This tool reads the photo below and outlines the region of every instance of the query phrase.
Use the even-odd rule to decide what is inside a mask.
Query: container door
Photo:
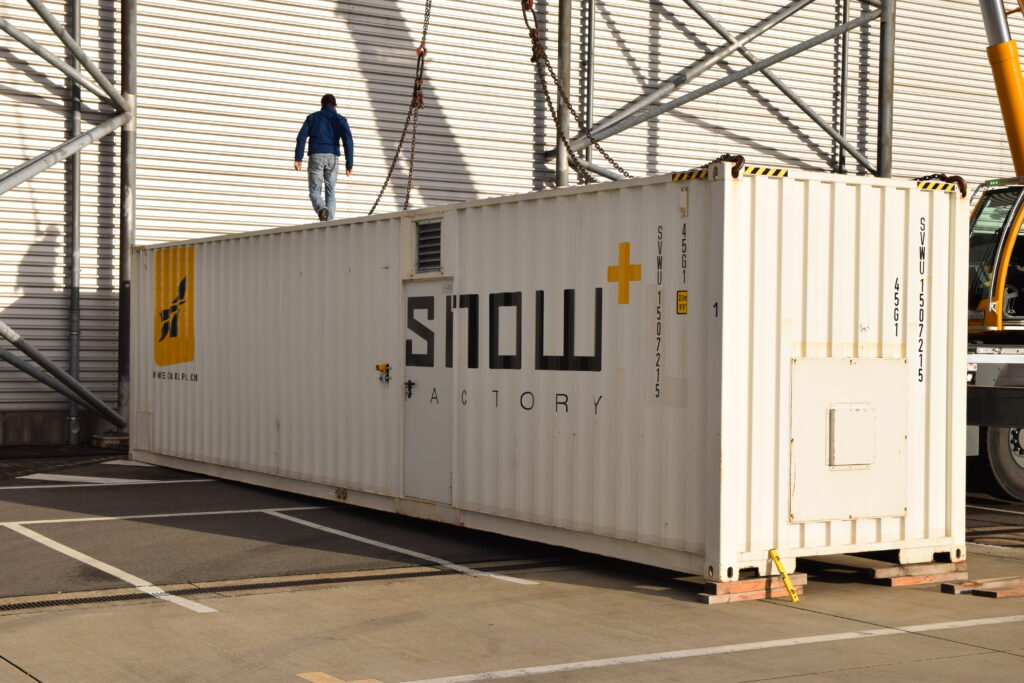
[[[405,399],[404,440],[404,496],[447,504],[452,502],[452,422],[453,418],[452,371],[445,363],[445,297],[442,289],[447,280],[409,281],[405,286],[406,299],[405,376],[403,388]]]

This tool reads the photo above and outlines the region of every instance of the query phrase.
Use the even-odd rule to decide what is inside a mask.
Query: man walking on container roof
[[[353,163],[353,142],[349,126],[345,118],[336,112],[336,100],[333,94],[325,94],[321,99],[321,110],[308,115],[297,137],[294,166],[296,170],[301,170],[307,137],[309,138],[309,155],[308,178],[310,199],[319,219],[324,221],[334,219],[336,205],[335,190],[340,152],[339,139],[344,145],[346,176],[351,176]],[[326,187],[326,200],[321,194]]]

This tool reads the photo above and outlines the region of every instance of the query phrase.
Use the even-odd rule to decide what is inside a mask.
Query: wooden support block
[[[893,564],[882,567],[877,567],[872,570],[874,579],[886,579],[902,577],[911,577],[930,576],[963,572],[967,571],[966,562],[947,563],[943,562],[925,562],[927,563],[903,564],[905,565]]]
[[[771,598],[789,598],[788,592],[784,586],[780,588],[772,588],[769,592],[762,587],[760,590],[732,593],[717,594],[703,593],[698,593],[698,598],[702,603],[711,605],[754,600],[761,600]],[[803,585],[794,587],[797,595],[803,595],[804,591]]]
[[[975,596],[994,598],[1019,597],[1024,596],[1024,585],[1023,587],[988,589],[976,589],[972,592]]]
[[[900,576],[889,578],[881,579],[882,584],[892,587],[902,587],[935,583],[968,580],[968,573],[965,571],[959,571],[940,574],[908,576]]]
[[[1024,588],[1024,577],[1001,577],[989,579],[959,581],[943,583],[940,588],[943,593],[956,594],[971,593],[977,590],[988,590],[1006,588]]]
[[[767,577],[761,577],[728,582],[707,582],[704,589],[708,594],[721,595],[759,591],[763,593],[767,589],[781,589],[785,592],[785,585],[780,575],[774,575]],[[790,580],[793,586],[805,586],[807,582],[807,573],[794,573],[789,575]]]

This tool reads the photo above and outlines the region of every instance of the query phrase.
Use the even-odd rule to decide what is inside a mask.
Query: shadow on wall
[[[67,369],[68,357],[68,289],[59,281],[57,273],[66,270],[61,225],[50,223],[37,227],[34,241],[25,251],[17,268],[12,302],[0,309],[0,318],[57,365]],[[0,402],[0,442],[6,445],[28,443],[32,444],[67,443],[67,424],[64,418],[65,409],[53,407],[67,401],[64,397],[8,364],[0,362],[0,376],[3,387],[3,398]],[[109,394],[113,391],[114,365],[105,354],[98,356],[91,351],[109,346],[114,337],[113,326],[117,298],[112,291],[88,290],[81,294],[82,381],[93,393]],[[81,409],[83,440],[111,427]],[[38,368],[4,339],[1,344],[34,367]]]
[[[392,161],[414,83],[415,62],[413,51],[419,43],[421,25],[410,26],[403,18],[398,0],[375,0],[371,3],[335,0],[335,14],[348,24],[350,34],[358,41],[355,46],[358,67],[366,80],[371,111],[368,116],[375,120],[387,165]],[[429,62],[423,85],[425,107],[420,113],[413,181],[413,197],[409,203],[414,208],[417,191],[427,205],[477,198],[478,192],[472,180],[457,138],[460,131],[453,129],[442,110],[442,104],[430,81]],[[383,66],[396,63],[395,54],[403,54],[406,50],[411,57],[400,60],[408,65],[406,74],[402,77],[408,84],[407,95],[384,96],[377,80]],[[404,201],[409,169],[409,138],[407,138],[383,202],[390,196],[392,205],[400,208]],[[384,181],[385,168],[380,169],[380,183]],[[433,150],[426,154],[424,148],[429,146]],[[356,138],[357,155],[359,142]]]

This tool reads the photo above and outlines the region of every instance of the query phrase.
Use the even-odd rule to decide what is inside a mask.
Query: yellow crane
[[[980,195],[971,216],[968,291],[969,377],[968,402],[968,455],[980,455],[987,464],[987,472],[1001,494],[1024,501],[1024,446],[1021,441],[1024,422],[1024,240],[1020,237],[1024,229],[1024,83],[1017,44],[1011,37],[1008,15],[1024,13],[1024,0],[1018,0],[1008,12],[1002,0],[979,0],[988,40],[987,49],[1016,177],[986,181],[979,187]]]

